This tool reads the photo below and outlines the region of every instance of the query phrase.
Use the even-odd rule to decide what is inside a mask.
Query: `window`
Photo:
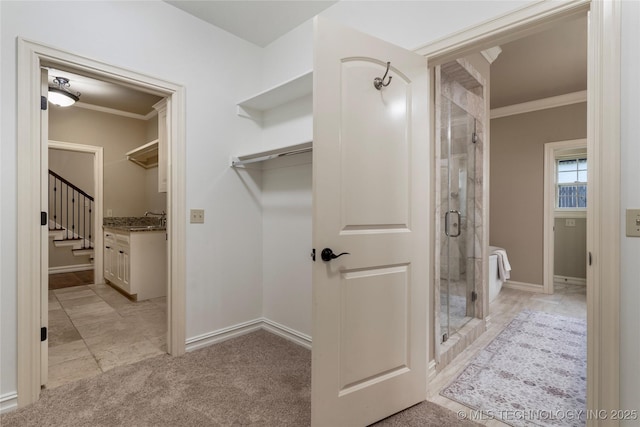
[[[579,157],[575,158],[566,158],[558,159],[556,165],[556,207],[562,209],[583,209],[587,207],[587,161],[586,157]]]

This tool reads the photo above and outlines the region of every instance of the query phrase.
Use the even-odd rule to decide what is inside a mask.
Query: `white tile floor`
[[[77,286],[49,291],[49,367],[47,388],[53,388],[69,382],[94,376],[118,366],[133,363],[146,358],[166,353],[167,310],[166,297],[137,302],[132,302],[109,286],[93,285]]]
[[[567,316],[586,319],[586,287],[574,285],[555,285],[555,291],[553,295],[538,294],[504,288],[490,306],[490,321],[486,332],[460,354],[429,383],[428,400],[455,412],[465,411],[468,417],[472,416],[470,408],[444,397],[438,393],[457,377],[478,352],[491,342],[510,322],[521,311],[527,309],[559,314]],[[508,425],[496,420],[477,420],[473,421],[492,427],[508,427]]]

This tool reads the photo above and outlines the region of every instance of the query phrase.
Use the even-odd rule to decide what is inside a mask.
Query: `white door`
[[[48,254],[49,235],[48,215],[49,205],[48,200],[49,196],[48,191],[48,111],[49,106],[47,102],[46,109],[41,109],[40,119],[41,145],[41,172],[40,176],[41,182],[41,212],[47,213],[47,222],[41,226],[41,276],[40,280],[41,288],[40,296],[41,330],[41,338],[43,337],[42,328],[46,328],[47,332],[47,338],[41,341],[40,363],[41,367],[40,384],[46,386],[48,378],[48,272],[49,263]],[[41,96],[48,97],[48,70],[42,67],[41,72]]]
[[[313,189],[314,193],[313,240],[316,256],[313,270],[312,422],[312,426],[364,426],[425,400],[428,326],[429,246],[429,186],[430,164],[428,143],[428,79],[426,59],[413,53],[316,17],[315,24]],[[385,75],[387,61],[391,62],[388,86],[375,89],[374,78]],[[323,261],[320,254],[327,247],[335,253],[350,253],[329,261]]]

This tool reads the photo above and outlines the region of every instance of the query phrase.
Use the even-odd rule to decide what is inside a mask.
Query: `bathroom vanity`
[[[133,299],[137,301],[166,296],[167,288],[167,249],[166,232],[164,228],[148,226],[120,226],[110,227],[104,226],[104,276],[105,280]]]

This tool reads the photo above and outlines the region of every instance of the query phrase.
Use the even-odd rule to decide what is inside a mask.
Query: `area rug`
[[[533,311],[523,311],[485,348],[479,352],[458,377],[439,394],[478,411],[471,416],[476,420],[496,419],[513,426],[584,426],[586,417],[586,320]]]

